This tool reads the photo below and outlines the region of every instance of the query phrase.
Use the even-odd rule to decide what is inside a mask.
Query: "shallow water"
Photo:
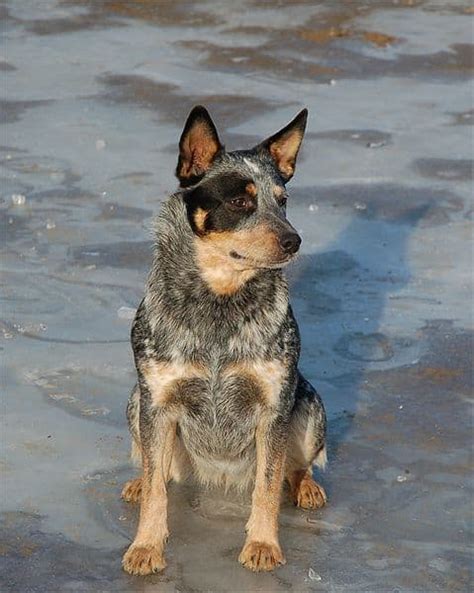
[[[0,325],[4,394],[0,559],[2,592],[192,591],[463,592],[472,589],[471,462],[472,329],[472,257],[468,245],[472,229],[472,12],[469,3],[410,0],[359,2],[166,2],[11,0],[0,3],[3,48],[0,58],[2,84],[0,157],[3,288]],[[283,126],[303,105],[310,108],[309,128],[291,191],[289,216],[304,238],[302,255],[290,272],[294,307],[303,337],[302,369],[323,395],[329,414],[330,464],[321,481],[329,493],[329,506],[308,515],[283,502],[280,537],[289,563],[272,574],[250,574],[237,563],[250,497],[179,486],[171,486],[168,567],[162,575],[133,579],[120,571],[120,558],[136,529],[137,511],[119,500],[121,484],[133,474],[123,409],[134,378],[129,342],[130,312],[140,300],[151,254],[150,218],[175,185],[176,143],[189,108],[198,101],[208,106],[229,149],[247,146]]]

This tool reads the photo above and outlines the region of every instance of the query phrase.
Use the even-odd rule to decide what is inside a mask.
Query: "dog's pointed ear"
[[[195,183],[205,174],[212,164],[216,156],[224,149],[219,140],[216,128],[207,110],[202,106],[198,105],[193,108],[188,117],[179,142],[179,157],[176,171],[176,175],[180,182],[180,187],[186,187]]]
[[[265,150],[269,152],[275,163],[285,183],[290,180],[295,171],[296,160],[303,138],[306,126],[308,114],[308,110],[305,108],[296,115],[296,117],[281,130],[264,141],[256,147],[259,150]]]

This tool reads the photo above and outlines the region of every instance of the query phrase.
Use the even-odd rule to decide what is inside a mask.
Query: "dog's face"
[[[297,156],[305,130],[307,111],[303,110],[284,128],[260,144],[250,150],[226,152],[219,140],[216,129],[207,111],[202,107],[195,107],[188,118],[180,142],[180,154],[176,174],[183,188],[189,223],[195,235],[198,246],[216,254],[236,270],[282,267],[295,257],[302,240],[286,218],[286,184],[293,175]]]

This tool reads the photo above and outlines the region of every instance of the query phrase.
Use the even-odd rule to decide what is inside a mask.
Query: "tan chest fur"
[[[152,360],[148,360],[140,364],[140,369],[150,391],[152,404],[158,407],[164,407],[168,404],[172,403],[175,393],[179,387],[184,387],[185,383],[193,379],[202,379],[207,378],[205,367],[199,365],[181,362],[159,362]]]
[[[227,394],[230,399],[235,395],[229,385],[233,382],[238,381],[240,385],[250,385],[252,393],[258,398],[255,402],[270,408],[275,407],[278,403],[282,385],[287,375],[288,370],[286,361],[257,359],[256,360],[233,363],[226,366],[215,376],[203,365],[181,362],[160,362],[149,360],[141,364],[140,368],[149,388],[153,405],[162,407],[173,403],[179,390],[180,403],[185,405],[187,383],[193,382],[197,379],[202,382],[202,397],[206,399],[214,399],[225,402]]]
[[[284,382],[288,372],[287,366],[284,361],[276,360],[270,360],[256,359],[258,360],[235,363],[230,365],[223,370],[223,377],[246,377],[257,387],[260,398],[260,403],[271,408],[276,406],[278,403],[282,385]]]

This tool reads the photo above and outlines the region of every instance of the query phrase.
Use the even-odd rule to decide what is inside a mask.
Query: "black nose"
[[[301,239],[298,234],[294,233],[287,233],[280,238],[280,244],[285,253],[292,254],[297,252],[299,248],[301,243]]]

